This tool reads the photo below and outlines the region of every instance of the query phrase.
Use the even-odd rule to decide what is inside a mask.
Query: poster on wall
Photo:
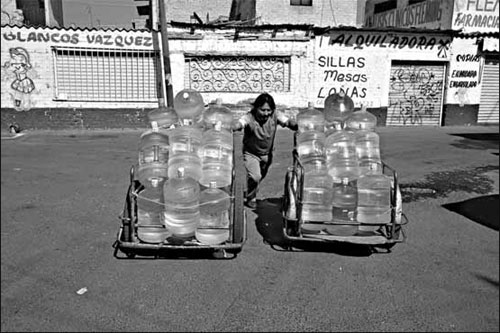
[[[472,104],[479,104],[480,100],[482,71],[484,66],[484,61],[477,51],[477,46],[474,39],[456,39],[453,44],[453,51],[452,58],[449,65],[449,72],[447,86],[447,104],[457,104],[461,106]]]

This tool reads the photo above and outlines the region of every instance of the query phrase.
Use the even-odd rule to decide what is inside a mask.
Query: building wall
[[[499,32],[499,14],[500,6],[498,0],[454,0],[454,7],[452,19],[452,29],[462,29],[463,32]]]
[[[190,22],[194,23],[197,21],[190,19],[194,11],[205,23],[208,15],[210,21],[217,19],[221,16],[229,18],[231,8],[232,0],[212,0],[208,1],[204,0],[185,0],[181,1],[175,0],[164,0],[166,11],[166,18],[167,22],[173,21],[184,22]]]
[[[290,58],[290,70],[289,91],[271,91],[280,109],[293,114],[312,101],[316,107],[321,108],[327,95],[342,89],[352,98],[357,108],[364,105],[379,118],[379,126],[383,126],[388,113],[391,109],[389,94],[394,85],[419,85],[418,96],[409,96],[408,112],[418,115],[418,98],[433,98],[433,94],[444,93],[443,110],[455,110],[453,115],[443,115],[444,119],[459,125],[460,113],[468,124],[472,113],[480,102],[482,61],[474,39],[454,39],[453,44],[449,34],[438,32],[407,32],[383,30],[334,29],[324,35],[310,38],[307,31],[282,30],[277,32],[261,29],[240,31],[237,37],[235,28],[219,29],[209,29],[169,28],[169,41],[172,82],[174,95],[186,86],[186,58],[192,56],[239,56],[242,60],[249,56],[285,56]],[[56,126],[66,125],[79,128],[98,127],[135,127],[144,124],[146,111],[158,107],[158,101],[142,102],[87,102],[71,101],[56,97],[56,88],[53,49],[63,46],[81,48],[148,50],[155,49],[152,32],[144,31],[134,31],[84,30],[3,26],[1,30],[1,81],[2,128],[10,122],[22,118],[24,122],[31,122],[32,126]],[[446,69],[448,74],[439,87],[429,85],[424,76],[418,73],[405,77],[391,77],[391,71],[394,61],[408,61],[422,64],[439,63]],[[250,103],[262,91],[220,91],[202,93],[205,103],[212,103],[219,97],[236,112],[243,112],[249,109]],[[33,83],[23,93],[15,89],[16,81],[26,77]],[[114,122],[100,122],[99,116],[108,117],[111,113],[117,116]],[[442,87],[444,92],[435,90]],[[19,54],[24,55],[20,61]]]
[[[4,25],[18,25],[18,26],[22,25],[24,21],[24,17],[22,11],[17,9],[16,4],[16,0],[1,0],[1,24]]]
[[[452,25],[453,7],[454,0],[427,0],[414,4],[410,5],[408,0],[397,0],[397,8],[375,13],[376,6],[388,2],[388,0],[367,0],[365,7],[365,26],[370,27],[416,27],[432,29],[450,29]]]
[[[318,26],[337,26],[341,25],[352,26],[356,26],[357,21],[358,1],[354,0],[312,0],[312,6],[290,6],[290,0],[257,0],[256,7],[256,16],[260,17],[259,24],[289,24],[293,22],[293,24],[312,24]]]

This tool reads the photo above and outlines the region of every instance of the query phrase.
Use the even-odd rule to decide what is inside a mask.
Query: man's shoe
[[[257,208],[257,204],[256,199],[251,199],[253,200],[249,200],[245,201],[245,206],[251,209],[255,209]]]

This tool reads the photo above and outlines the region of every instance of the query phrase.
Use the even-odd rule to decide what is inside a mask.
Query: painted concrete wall
[[[257,0],[256,7],[256,14],[260,19],[259,24],[289,24],[293,22],[293,24],[313,24],[317,26],[337,26],[341,25],[350,26],[356,26],[357,21],[358,1],[354,0],[312,0],[312,6],[290,6],[290,0]]]
[[[452,28],[455,29],[461,29],[465,32],[499,32],[499,15],[500,7],[499,0],[454,0],[454,6]]]
[[[410,5],[408,0],[397,0],[397,8],[378,13],[374,13],[375,6],[388,0],[367,0],[365,8],[365,26],[370,27],[416,27],[434,29],[450,29],[453,12],[453,4],[454,0],[427,0],[414,4]]]
[[[153,40],[150,32],[132,31],[125,32],[111,31],[61,29],[14,27],[1,27],[1,101],[2,107],[15,107],[15,99],[21,99],[20,110],[27,110],[38,107],[65,108],[80,108],[84,107],[95,108],[128,108],[149,106],[154,108],[157,103],[120,103],[76,102],[56,101],[55,76],[52,51],[52,47],[62,46],[99,48],[108,49],[128,49],[153,50]],[[18,98],[16,90],[12,88],[12,84],[21,77],[25,77],[32,82],[34,89],[23,94]],[[14,64],[17,60],[13,59],[11,50],[17,53],[23,53],[25,65],[18,69]]]
[[[388,107],[389,85],[391,81],[390,75],[391,61],[396,60],[429,61],[439,61],[445,64],[449,61],[451,37],[437,34],[430,35],[420,34],[388,32],[369,33],[365,32],[350,32],[334,31],[325,36],[316,38],[314,66],[315,105],[319,107],[324,104],[324,99],[330,94],[343,89],[353,100],[358,107],[362,104],[370,108]]]
[[[204,0],[185,0],[181,1],[175,0],[165,0],[166,14],[166,18],[167,22],[173,21],[193,23],[197,22],[190,18],[194,11],[205,23],[208,15],[211,21],[216,19],[220,16],[223,16],[229,18],[232,0],[212,0],[208,1]]]
[[[312,60],[313,45],[309,38],[304,37],[305,31],[280,33],[274,38],[279,39],[285,35],[289,35],[290,40],[273,41],[268,31],[267,40],[265,35],[257,41],[253,38],[247,39],[251,36],[256,36],[256,33],[240,34],[241,39],[233,40],[234,30],[230,29],[217,32],[204,32],[208,34],[202,39],[185,39],[169,38],[169,44],[171,55],[171,63],[174,95],[180,90],[184,88],[183,84],[185,75],[184,68],[185,55],[199,56],[204,55],[223,55],[236,56],[240,55],[253,56],[291,56],[291,66],[290,71],[292,79],[289,92],[273,92],[276,102],[280,104],[291,106],[302,106],[306,107],[312,93],[311,86],[313,81],[312,72]],[[244,103],[249,100],[256,97],[256,93],[203,93],[204,100],[210,102],[220,98],[226,103],[237,104]]]
[[[460,111],[480,103],[482,57],[477,58],[478,50],[474,39],[456,39],[452,42],[450,37],[442,33],[376,32],[349,29],[332,31],[328,34],[310,39],[304,31],[282,31],[273,37],[270,31],[257,31],[241,32],[238,38],[234,38],[234,29],[206,30],[197,30],[192,33],[187,29],[169,29],[170,57],[174,95],[185,86],[185,56],[208,55],[290,56],[290,92],[271,92],[280,108],[293,109],[306,107],[308,102],[313,102],[316,107],[322,107],[324,100],[329,93],[343,89],[350,96],[358,107],[362,104],[367,105],[371,112],[387,112],[391,63],[395,60],[428,61],[440,62],[448,68],[444,96],[444,110],[449,105],[463,105]],[[113,31],[12,27],[4,26],[1,30],[1,82],[2,127],[5,109],[24,111],[37,110],[47,117],[60,119],[59,115],[76,126],[86,126],[82,119],[88,110],[92,110],[86,120],[97,125],[100,109],[104,115],[113,110],[122,115],[122,121],[117,120],[114,126],[137,125],[144,121],[144,110],[157,107],[159,103],[103,102],[77,102],[56,100],[52,47],[63,46],[121,49],[152,50],[154,46],[151,31]],[[221,98],[225,104],[241,105],[242,110],[247,110],[249,103],[256,97],[257,93],[232,92],[202,93],[206,104]],[[18,79],[25,79],[27,89],[22,95],[13,85]],[[45,119],[34,122],[51,123]]]

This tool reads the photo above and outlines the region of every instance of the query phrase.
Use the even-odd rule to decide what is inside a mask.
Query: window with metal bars
[[[312,6],[312,0],[290,0],[290,5],[295,6]]]
[[[159,52],[152,50],[136,50],[57,47],[52,47],[55,71],[55,99],[72,101],[107,102],[154,102],[158,101],[159,87],[157,75],[159,68]]]
[[[264,91],[285,92],[290,91],[290,57],[281,56],[186,56],[185,61],[185,86],[201,92],[225,92],[252,93]]]

